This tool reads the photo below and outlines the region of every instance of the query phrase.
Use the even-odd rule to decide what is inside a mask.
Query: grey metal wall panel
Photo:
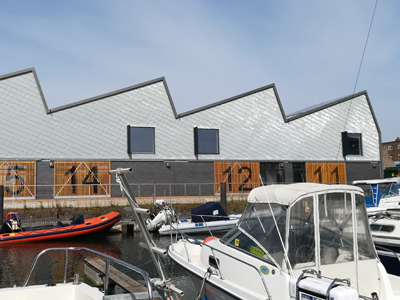
[[[0,125],[3,136],[0,146],[0,159],[38,159],[73,160],[122,160],[149,161],[153,160],[210,161],[248,160],[257,161],[280,161],[284,160],[301,161],[343,161],[341,143],[341,131],[360,132],[363,136],[363,156],[348,156],[346,161],[380,161],[379,133],[365,95],[359,96],[301,117],[286,120],[279,101],[273,87],[262,90],[177,118],[166,87],[163,81],[124,91],[84,103],[72,104],[70,107],[47,114],[40,88],[32,71],[0,80],[0,107],[2,114]],[[155,127],[155,154],[127,154],[126,125]],[[193,127],[220,129],[220,155],[194,155]]]

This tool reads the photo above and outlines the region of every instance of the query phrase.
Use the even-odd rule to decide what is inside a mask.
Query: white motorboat
[[[360,187],[364,190],[368,216],[369,216],[372,238],[375,245],[382,247],[390,247],[398,253],[400,249],[400,177],[394,177],[392,178],[370,180],[362,180],[354,181],[353,184]],[[379,250],[380,257],[382,258],[382,252]],[[387,264],[385,260],[385,265],[387,268]]]
[[[326,185],[311,183],[300,183],[287,185],[273,185],[257,188],[250,192],[247,206],[238,224],[221,238],[210,237],[199,243],[185,237],[171,244],[167,253],[173,261],[188,271],[199,292],[199,299],[205,297],[211,300],[252,299],[290,300],[299,299],[336,299],[369,299],[392,300],[400,299],[400,277],[388,274],[378,257],[371,236],[363,192],[359,187],[347,185]]]
[[[18,287],[0,288],[0,299],[16,299],[45,300],[49,299],[68,300],[102,300],[107,296],[109,300],[116,299],[120,299],[121,295],[108,295],[109,272],[110,262],[116,263],[141,275],[147,287],[147,295],[149,299],[153,299],[153,288],[151,283],[151,279],[146,272],[138,268],[120,260],[105,254],[83,247],[61,247],[45,249],[39,253],[34,260],[22,286]],[[99,288],[91,286],[85,283],[81,282],[80,278],[78,274],[74,275],[73,281],[68,282],[67,278],[68,270],[68,255],[76,251],[84,252],[100,257],[106,261],[106,267],[103,280],[104,284],[104,291],[100,291]],[[57,251],[61,251],[65,252],[64,259],[64,268],[63,272],[55,272],[59,274],[64,274],[59,283],[33,285],[29,285],[32,275],[36,270],[38,261],[48,259],[48,257],[43,255],[49,252],[53,253]]]
[[[171,206],[167,205],[164,200],[159,199],[154,202],[155,206],[161,209],[154,217],[146,220],[147,229],[151,232],[154,231],[158,231],[160,235],[168,235],[172,233],[182,232],[188,234],[206,233],[209,232],[210,234],[214,233],[227,231],[236,225],[242,214],[235,214],[227,215],[223,208],[221,206],[219,202],[208,202],[192,210],[191,214],[191,218],[181,219],[175,214]]]
[[[371,232],[373,240],[376,245],[387,246],[400,249],[400,209],[386,209],[378,213],[377,213],[370,217],[370,224]]]
[[[387,208],[400,208],[400,177],[393,177],[391,178],[353,181],[353,184],[360,187],[364,190],[366,204],[367,210],[369,214],[373,214],[378,213]]]

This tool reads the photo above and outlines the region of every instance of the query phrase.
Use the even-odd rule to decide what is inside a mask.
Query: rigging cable
[[[373,12],[369,28],[365,44],[362,56],[355,83],[353,91],[353,96],[355,93],[356,87],[358,82],[359,74],[360,76],[361,69],[367,46],[373,22],[376,9],[378,2],[378,0],[376,0],[376,1]],[[350,101],[350,105],[347,114],[346,119],[343,130],[344,132],[346,129],[347,123],[353,101]],[[339,146],[337,154],[337,158],[339,157],[340,151],[340,146]],[[346,157],[343,158],[346,159]]]
[[[357,84],[361,69],[365,53],[368,42],[369,37],[373,22],[376,9],[378,2],[378,0],[376,0],[376,1],[372,17],[369,29],[367,36],[366,42],[364,48],[360,64],[356,79],[355,85],[353,91],[353,95],[355,92],[355,91]]]

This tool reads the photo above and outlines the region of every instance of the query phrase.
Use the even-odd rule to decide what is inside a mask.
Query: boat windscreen
[[[399,186],[393,183],[390,183],[386,184],[381,184],[380,187],[380,192],[381,198],[387,198],[397,196],[399,196]]]
[[[239,225],[226,234],[221,239],[229,244],[251,253],[252,254],[263,258],[271,263],[273,263],[269,257],[269,255],[274,259],[277,264],[282,265],[284,257],[283,243],[285,239],[286,219],[286,215],[287,207],[279,204],[271,204],[272,211],[264,204],[259,204],[249,203],[244,212]]]
[[[309,196],[302,199],[294,204],[290,209],[289,239],[288,254],[289,260],[293,268],[295,269],[307,267],[311,267],[316,265],[315,256],[315,233],[314,212],[313,197]]]
[[[364,200],[363,196],[359,194],[356,194],[356,208],[357,230],[357,238],[358,244],[359,260],[374,259],[376,254],[375,248],[372,239],[371,235],[368,229],[369,223],[365,207]]]

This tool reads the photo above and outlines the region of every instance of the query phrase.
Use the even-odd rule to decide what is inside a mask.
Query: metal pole
[[[223,209],[227,212],[227,202],[226,187],[226,183],[220,183],[220,203]]]
[[[64,276],[63,280],[64,284],[65,284],[67,280],[67,276],[68,262],[68,249],[65,249],[64,258]]]
[[[4,201],[4,186],[0,185],[0,227],[3,223],[3,217]]]

